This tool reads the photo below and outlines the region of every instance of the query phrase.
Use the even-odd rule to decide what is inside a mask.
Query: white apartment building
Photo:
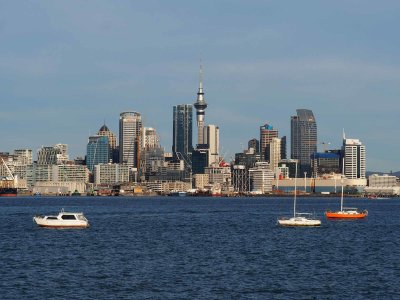
[[[219,127],[218,127],[214,125],[207,125],[207,126],[203,128],[203,143],[208,145],[208,162],[209,166],[213,165],[214,164],[218,164],[219,160]]]
[[[121,164],[100,164],[94,166],[94,183],[97,185],[103,184],[112,185],[118,183],[129,182],[129,166]]]
[[[346,178],[351,179],[366,179],[366,153],[365,146],[357,139],[343,139],[343,145],[342,149],[344,150],[344,165],[345,163],[344,171]]]
[[[277,172],[278,164],[281,159],[281,139],[279,138],[272,138],[270,144],[269,143],[270,151],[270,166],[271,170],[275,173]]]
[[[262,194],[267,193],[272,191],[273,182],[274,178],[274,173],[275,172],[271,171],[269,163],[265,162],[257,162],[254,168],[249,169],[250,180],[251,182],[251,192],[253,193]]]

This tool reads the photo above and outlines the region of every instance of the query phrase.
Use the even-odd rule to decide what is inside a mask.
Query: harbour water
[[[0,266],[1,272],[0,299],[350,299],[373,299],[400,298],[400,199],[377,200],[359,199],[345,199],[346,205],[368,209],[369,215],[365,220],[349,221],[327,221],[323,216],[324,210],[339,208],[339,198],[298,198],[298,211],[313,212],[323,220],[321,228],[281,228],[276,225],[277,217],[292,214],[292,198],[210,198],[169,197],[157,198],[91,197],[60,197],[54,198],[18,197],[13,199],[0,199]],[[31,221],[34,214],[57,214],[62,207],[67,211],[83,211],[92,226],[87,229],[60,230],[39,228]]]

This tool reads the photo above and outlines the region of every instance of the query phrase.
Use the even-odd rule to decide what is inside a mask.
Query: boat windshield
[[[86,218],[82,215],[77,215],[78,220],[86,221]]]

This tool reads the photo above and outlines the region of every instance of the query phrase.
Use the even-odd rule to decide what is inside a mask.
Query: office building
[[[91,173],[92,171],[93,173],[94,165],[108,163],[110,159],[110,152],[109,141],[107,136],[101,136],[97,135],[89,137],[87,147],[87,152],[86,161],[87,167]]]
[[[119,161],[119,156],[117,144],[117,139],[115,134],[109,130],[109,128],[104,124],[100,129],[97,134],[99,136],[105,136],[108,138],[109,146],[109,159],[116,163]]]
[[[193,110],[192,105],[188,104],[181,104],[173,107],[173,140],[172,149],[173,155],[175,159],[182,159],[182,155],[186,158],[190,157],[193,150],[192,141],[192,126]]]
[[[249,172],[250,180],[251,192],[255,194],[262,194],[267,193],[272,191],[273,182],[274,178],[274,174],[271,170],[269,164],[266,162],[259,162],[257,163],[256,163],[255,167],[250,169]]]
[[[262,125],[264,126],[260,126],[260,152],[263,160],[269,162],[270,160],[270,155],[269,150],[270,150],[269,146],[273,138],[277,138],[278,136],[278,130],[275,130],[272,125],[266,124]]]
[[[281,139],[279,138],[272,138],[270,143],[269,146],[269,161],[271,170],[275,173],[277,170],[279,161],[281,160]]]
[[[137,112],[129,111],[131,112],[124,112],[120,114],[119,125],[119,161],[121,164],[125,164],[132,168],[137,168],[139,164],[140,154],[141,139],[142,121],[141,114]]]
[[[260,143],[258,139],[254,138],[248,141],[248,149],[253,148],[257,154],[258,153],[260,152]]]
[[[312,176],[311,171],[311,155],[317,151],[317,124],[314,116],[312,111],[307,109],[297,109],[297,115],[291,117],[291,159],[299,159],[299,176],[304,176],[304,174],[308,174],[309,177]]]
[[[68,146],[65,144],[57,144],[53,146],[47,146],[43,147],[38,150],[37,159],[38,166],[39,165],[45,165],[62,164],[67,162],[69,158],[68,153]]]
[[[128,165],[118,164],[98,164],[94,166],[94,183],[97,185],[115,185],[113,184],[128,182],[129,180],[129,169]]]
[[[203,136],[204,140],[203,142],[209,150],[208,153],[209,156],[208,161],[209,166],[220,163],[219,162],[219,127],[218,127],[214,125],[207,125],[204,129],[204,134]]]
[[[342,149],[344,157],[344,173],[347,179],[366,179],[366,152],[365,147],[360,140],[356,139],[347,139],[343,136],[343,144]]]

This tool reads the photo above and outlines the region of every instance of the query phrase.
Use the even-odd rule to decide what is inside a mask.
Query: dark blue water
[[[351,221],[323,221],[322,228],[281,228],[276,225],[277,216],[290,215],[292,208],[292,198],[254,198],[126,198],[122,197],[42,198],[0,199],[0,299],[295,299],[371,299],[400,298],[400,199],[378,200],[346,199],[346,205],[369,209],[367,220]],[[83,211],[91,223],[90,229],[59,230],[39,228],[31,221],[34,214],[56,214],[62,207],[67,211]],[[338,208],[339,200],[331,198],[298,199],[299,211],[314,211],[322,219],[324,210]]]

